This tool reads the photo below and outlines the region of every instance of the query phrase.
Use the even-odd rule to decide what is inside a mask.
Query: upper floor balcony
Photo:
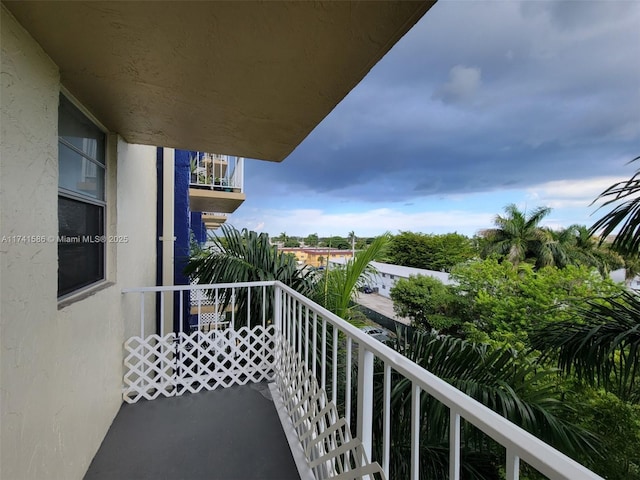
[[[231,156],[199,152],[196,156],[191,159],[190,171],[189,198],[191,211],[232,213],[243,203],[246,198],[244,191],[244,158]]]
[[[216,229],[226,222],[228,217],[227,214],[215,212],[202,212],[202,222],[204,223],[207,230],[212,230]]]
[[[123,406],[85,478],[247,478],[356,479],[365,478],[425,479],[424,469],[440,454],[446,460],[441,478],[456,480],[467,476],[467,445],[474,438],[493,451],[506,480],[519,480],[523,463],[550,479],[595,479],[602,478],[405,357],[278,281],[244,283],[138,288],[125,290],[132,317],[139,319],[139,333],[124,343]],[[423,443],[429,429],[438,425],[444,433],[435,450]],[[157,313],[159,331],[155,333],[149,313]],[[406,437],[396,437],[399,425],[406,429]]]

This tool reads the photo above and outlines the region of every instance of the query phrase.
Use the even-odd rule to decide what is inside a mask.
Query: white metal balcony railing
[[[198,152],[195,157],[192,157],[190,163],[190,186],[194,186],[198,188],[207,188],[215,190],[244,193],[244,158],[232,156]]]
[[[160,395],[170,396],[262,380],[272,380],[295,429],[306,459],[316,478],[379,478],[378,469],[387,479],[393,453],[390,436],[392,416],[391,399],[392,371],[411,383],[410,479],[419,479],[421,395],[429,395],[449,408],[449,480],[459,480],[461,475],[461,420],[470,423],[506,449],[505,470],[507,480],[517,480],[520,475],[520,460],[552,479],[600,479],[597,475],[416,364],[280,282],[270,282],[137,288],[122,291],[140,294],[140,335],[125,341],[126,352],[123,399],[131,404],[141,398],[153,399]],[[176,306],[178,333],[146,335],[144,324],[145,295],[159,295],[160,317],[164,318],[169,302]],[[374,412],[374,362],[383,369],[382,411]],[[382,425],[382,433],[376,438],[378,458],[372,458],[374,416]],[[352,438],[349,425],[355,425],[356,435]]]

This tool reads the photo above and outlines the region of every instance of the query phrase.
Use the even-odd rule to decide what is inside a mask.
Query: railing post
[[[373,353],[367,350],[361,342],[358,346],[358,380],[357,403],[357,435],[361,442],[366,456],[371,460],[372,446],[372,430],[373,408],[373,375],[374,357]]]
[[[145,338],[145,334],[144,336],[145,330],[144,326],[145,318],[145,303],[144,292],[140,292],[140,308],[141,312],[140,323],[140,338],[143,339]]]
[[[281,291],[282,293],[281,287],[275,283],[274,288],[274,301],[273,322],[277,333],[282,335],[282,307],[281,302],[282,296]]]
[[[519,457],[515,453],[512,448],[508,447],[506,449],[506,480],[519,480]]]
[[[382,467],[386,477],[389,478],[390,451],[391,435],[390,431],[391,409],[391,368],[385,361],[384,368],[383,393],[384,400],[383,401],[383,440],[382,463]]]
[[[450,410],[450,424],[449,443],[450,453],[449,480],[460,480],[460,465],[461,459],[460,455],[461,423],[461,417],[452,407]]]
[[[411,480],[419,480],[419,474],[420,440],[420,399],[421,389],[416,383],[412,383],[411,406]]]

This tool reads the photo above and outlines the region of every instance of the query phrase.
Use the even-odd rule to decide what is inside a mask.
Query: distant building
[[[417,275],[428,276],[440,280],[443,284],[447,285],[456,283],[450,277],[448,273],[444,272],[416,268],[378,262],[370,262],[370,265],[376,268],[377,272],[371,279],[369,286],[383,296],[390,298],[390,291],[398,279],[407,279],[412,276],[419,276]],[[344,260],[330,261],[335,264],[345,264]]]
[[[328,261],[331,262],[338,261],[345,261],[353,256],[352,251],[350,250],[343,250],[319,247],[314,248],[279,248],[279,251],[286,253],[290,253],[295,255],[298,262],[305,265],[311,266],[316,268],[326,266]]]

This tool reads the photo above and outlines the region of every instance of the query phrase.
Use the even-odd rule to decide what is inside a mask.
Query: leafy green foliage
[[[319,241],[319,238],[316,232],[312,234],[308,235],[304,240],[305,245],[308,246],[314,247],[318,245]]]
[[[477,256],[477,252],[471,240],[466,236],[455,233],[440,235],[429,235],[406,231],[393,237],[389,249],[389,262],[399,265],[438,271],[449,271],[455,265]]]
[[[588,301],[585,305],[577,307],[567,321],[549,324],[532,334],[531,341],[533,348],[546,352],[546,356],[557,355],[558,366],[568,374],[575,373],[579,379],[591,384],[601,385],[624,400],[629,400],[636,403],[640,403],[640,386],[637,378],[640,373],[640,297],[634,293],[623,291],[617,297],[609,298],[607,302]]]
[[[185,269],[185,274],[197,280],[199,284],[210,284],[275,280],[279,280],[301,293],[307,295],[312,291],[312,275],[297,268],[295,257],[278,252],[276,247],[270,245],[268,235],[246,230],[240,231],[231,226],[222,225],[221,230],[225,237],[214,236],[213,241],[214,245],[206,256],[196,256],[191,258]],[[239,316],[243,316],[248,307],[253,311],[261,311],[264,302],[269,313],[272,308],[272,296],[267,295],[265,299],[256,295],[252,296],[249,306],[246,290],[240,289],[236,294],[236,302]]]
[[[609,480],[640,480],[640,405],[635,405],[621,400],[613,394],[600,389],[582,388],[574,393],[570,393],[565,399],[572,403],[580,406],[580,413],[574,420],[583,427],[597,435],[600,440],[600,455],[596,456],[583,455],[580,461],[584,464]]]
[[[552,255],[547,245],[544,233],[539,224],[552,210],[547,207],[537,207],[529,215],[519,210],[515,204],[510,204],[505,207],[505,216],[497,215],[494,220],[496,228],[486,230],[481,234],[488,240],[485,244],[485,251],[482,252],[485,257],[495,254],[517,266],[522,261],[528,261],[539,266],[552,265]]]
[[[376,239],[368,248],[358,253],[347,261],[345,265],[333,267],[322,272],[317,279],[311,298],[318,303],[345,320],[349,320],[352,315],[352,301],[360,288],[370,282],[369,277],[375,270],[369,266],[370,262],[378,259],[383,255],[389,239],[389,234],[384,234]]]
[[[333,236],[331,237],[323,238],[320,244],[321,246],[330,247],[334,249],[338,249],[351,250],[351,244],[348,239],[338,236]]]
[[[599,244],[586,226],[574,225],[562,230],[554,230],[540,226],[540,222],[552,211],[548,207],[538,207],[528,215],[517,208],[513,203],[505,207],[505,216],[497,215],[494,221],[496,228],[484,230],[475,241],[484,259],[493,256],[519,266],[522,261],[532,265],[537,269],[549,266],[565,267],[570,265],[596,267],[604,277],[613,269],[621,268],[624,263],[622,258],[607,247]]]
[[[564,419],[577,414],[571,404],[559,400],[555,391],[555,371],[541,366],[533,358],[518,356],[508,347],[494,348],[487,345],[475,344],[448,336],[430,334],[416,330],[406,341],[401,331],[394,347],[413,361],[500,414],[568,454],[575,456],[582,452],[596,453],[598,445],[595,438],[584,429]],[[421,396],[420,466],[421,478],[448,478],[448,459],[449,409],[424,392]],[[410,468],[411,382],[396,373],[392,373],[391,397],[392,461],[390,479],[408,479]],[[499,479],[498,470],[503,461],[503,450],[476,429],[463,421],[462,442],[463,478]],[[383,398],[382,377],[382,365],[377,363],[374,379],[374,411],[382,411]],[[374,420],[374,448],[379,459],[381,446],[379,442],[382,432],[382,417],[377,415]]]
[[[399,279],[391,289],[390,294],[394,304],[394,312],[402,317],[407,317],[411,319],[414,326],[420,326],[429,330],[434,329],[442,333],[449,333],[456,330],[461,321],[458,317],[459,309],[459,297],[450,289],[437,279],[426,276],[413,276],[408,279]]]
[[[284,243],[284,247],[291,248],[293,247],[294,248],[300,247],[300,243],[297,239],[293,237],[289,237]]]
[[[215,236],[213,245],[208,256],[201,258],[192,259],[187,266],[185,273],[197,279],[202,284],[234,282],[244,282],[268,280],[279,280],[302,293],[308,293],[311,287],[310,276],[298,269],[293,256],[285,255],[278,251],[276,247],[270,245],[268,236],[244,229],[240,231],[231,226],[222,225],[221,230],[224,237]]]
[[[583,265],[597,268],[602,276],[607,276],[610,271],[625,266],[622,258],[606,246],[600,246],[597,241],[586,227],[582,225],[573,225],[565,229],[557,231],[545,229],[547,246],[550,250],[554,265],[561,268],[571,265]]]
[[[530,264],[521,264],[516,266],[507,261],[499,263],[495,258],[458,265],[452,272],[451,277],[459,284],[452,289],[466,302],[464,306],[465,310],[461,317],[471,323],[494,339],[503,338],[505,333],[513,335],[512,339],[526,342],[527,330],[551,323],[573,318],[575,309],[581,306],[585,306],[595,298],[599,298],[620,293],[621,287],[606,279],[586,267],[567,266],[563,269],[548,267],[535,271]]]

